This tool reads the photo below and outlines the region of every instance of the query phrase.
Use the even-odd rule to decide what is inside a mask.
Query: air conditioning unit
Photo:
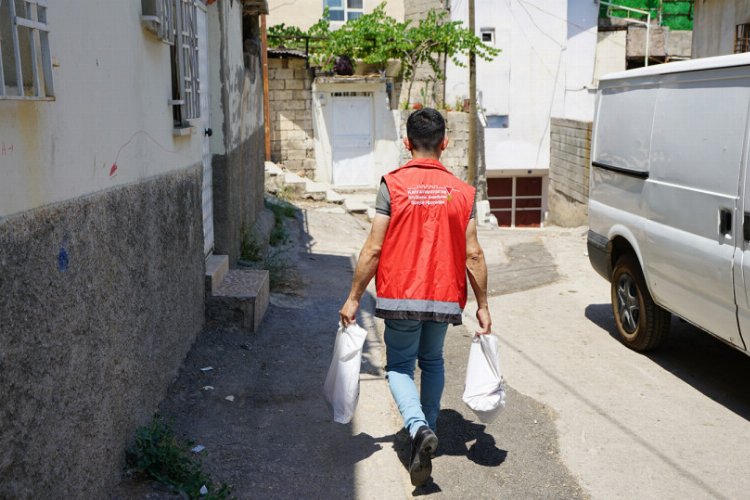
[[[144,28],[157,36],[164,43],[172,44],[174,40],[175,26],[175,0],[141,0],[142,8],[141,23]]]

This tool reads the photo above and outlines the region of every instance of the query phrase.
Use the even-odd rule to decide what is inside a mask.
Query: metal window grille
[[[364,13],[363,0],[325,0],[324,4],[329,10],[329,20],[333,22],[343,22],[361,17]]]
[[[169,104],[175,106],[175,120],[179,126],[185,126],[185,121],[200,118],[200,83],[198,65],[197,3],[200,0],[142,0],[142,14],[141,18],[143,26],[154,33],[161,41],[171,46],[173,81],[173,96]]]
[[[750,52],[750,22],[749,23],[736,25],[735,36],[734,53]]]
[[[50,100],[54,98],[52,67],[49,45],[49,29],[47,23],[47,0],[0,0],[0,99]]]
[[[374,94],[371,92],[363,92],[359,91],[361,92],[335,92],[331,93],[332,97],[370,97]]]
[[[177,58],[179,99],[183,101],[181,117],[185,120],[200,118],[200,86],[198,66],[197,8],[194,0],[177,0],[179,7],[177,11],[177,25],[180,29],[176,32],[175,41]]]

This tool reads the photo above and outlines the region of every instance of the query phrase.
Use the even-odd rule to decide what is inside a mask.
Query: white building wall
[[[298,0],[294,1],[284,0],[268,0],[269,12],[267,23],[268,27],[283,23],[288,26],[296,26],[306,31],[322,17],[324,9],[324,0]],[[404,2],[409,0],[388,0],[386,6],[386,13],[399,21],[404,21]],[[363,9],[366,14],[373,11],[383,0],[364,0],[363,5]]]
[[[501,171],[524,170],[543,171],[549,167],[549,121],[552,116],[588,120],[593,118],[594,92],[592,86],[596,44],[598,5],[587,0],[537,0],[533,2],[517,0],[500,1],[490,0],[475,0],[475,26],[478,36],[483,28],[495,28],[496,46],[504,51],[491,62],[477,59],[477,91],[486,115],[508,115],[509,128],[485,128],[485,155],[488,177]],[[468,96],[468,69],[449,62],[447,66],[446,103],[451,104]],[[468,5],[464,0],[451,0],[452,19],[468,23]]]
[[[735,25],[739,24],[750,23],[750,2],[746,0],[712,0],[708,2],[703,0],[695,2],[694,26],[692,52],[692,58],[698,58],[732,54],[734,50]]]
[[[597,44],[594,77],[595,82],[608,73],[618,72],[626,70],[626,44],[627,30],[616,30],[614,31],[603,31],[598,33],[598,40]]]
[[[111,1],[87,2],[86,30],[81,30],[81,10],[71,8],[66,2],[50,2],[48,9],[51,54],[54,62],[53,75],[56,100],[48,102],[0,100],[0,218],[54,202],[63,201],[193,165],[201,161],[201,134],[178,137],[173,135],[172,109],[166,103],[171,97],[170,48],[140,26],[141,2]],[[114,174],[109,175],[115,161],[118,165]]]

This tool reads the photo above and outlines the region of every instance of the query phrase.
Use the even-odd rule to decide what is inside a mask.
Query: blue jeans
[[[385,338],[387,362],[386,370],[391,392],[404,420],[404,426],[413,438],[420,426],[427,425],[435,431],[444,384],[444,371],[443,346],[448,324],[429,321],[407,320],[385,320]],[[418,361],[421,372],[421,394],[418,393],[414,378],[415,362]]]

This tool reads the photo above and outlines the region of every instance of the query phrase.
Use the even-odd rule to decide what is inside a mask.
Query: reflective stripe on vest
[[[445,322],[455,324],[461,324],[462,310],[458,303],[429,300],[409,299],[391,299],[378,297],[376,300],[376,316],[386,319],[411,319],[427,321]]]

